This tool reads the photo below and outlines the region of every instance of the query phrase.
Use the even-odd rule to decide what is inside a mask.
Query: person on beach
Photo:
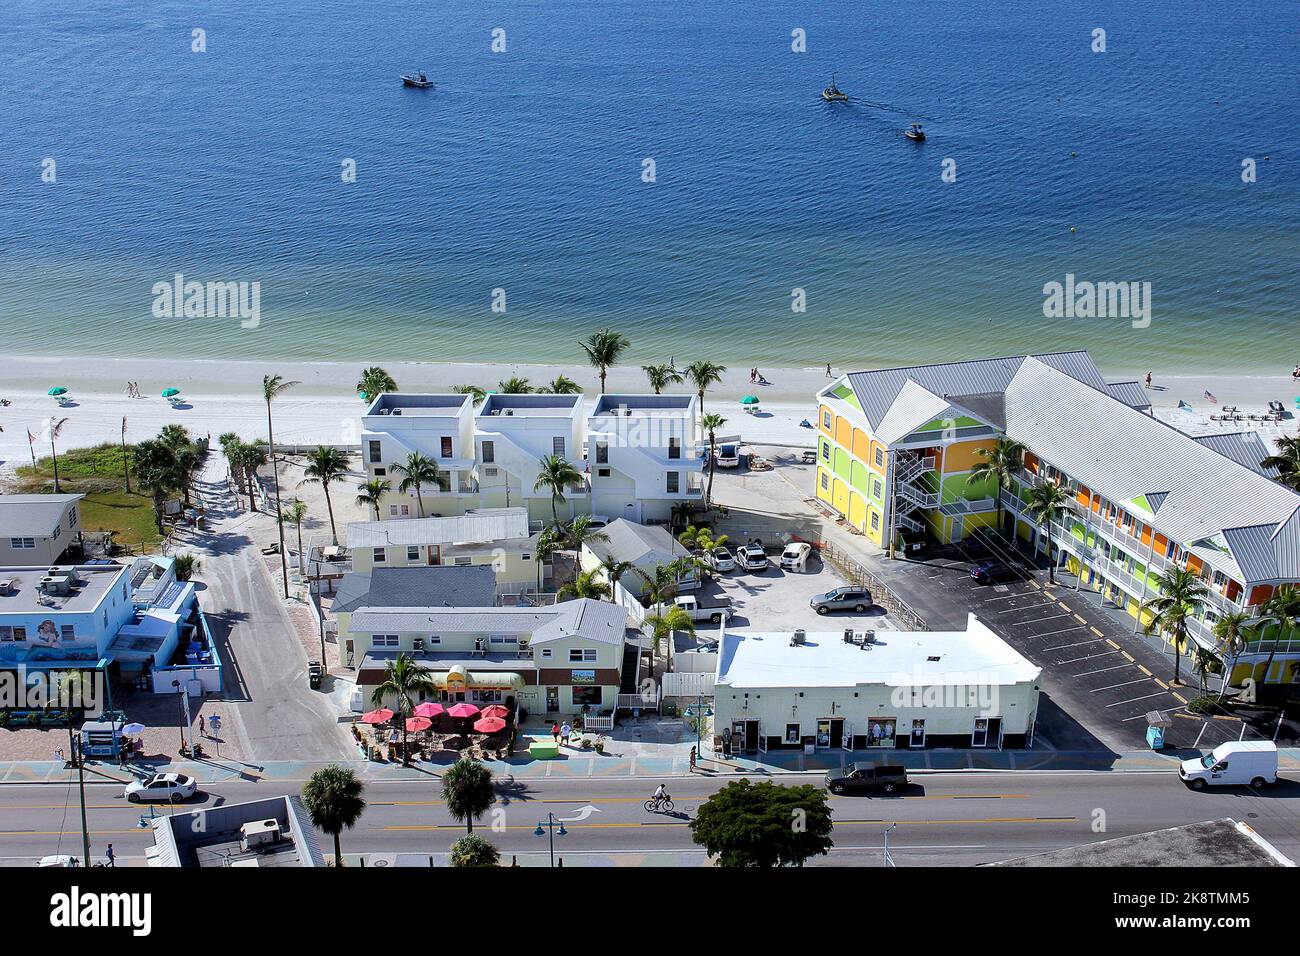
[[[1300,380],[1300,365],[1297,365],[1293,371],[1292,375],[1293,381]]]
[[[1152,371],[1147,371],[1145,378],[1145,387],[1149,390],[1152,386]]]
[[[832,372],[831,364],[827,362],[826,369],[826,377],[830,378],[833,377]]]

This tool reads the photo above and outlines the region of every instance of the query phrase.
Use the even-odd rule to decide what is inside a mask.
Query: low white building
[[[722,746],[721,737],[734,752],[752,753],[784,748],[867,750],[946,748],[1021,748],[1031,746],[1038,702],[1040,670],[971,614],[966,631],[948,632],[837,632],[725,633],[721,639],[715,678],[714,719],[715,748]]]

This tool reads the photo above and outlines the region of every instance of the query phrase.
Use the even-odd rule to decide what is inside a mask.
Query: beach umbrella
[[[417,716],[406,719],[406,730],[410,733],[415,733],[429,729],[432,725],[432,721],[425,717],[421,717]]]
[[[180,389],[173,387],[168,387],[161,391],[161,397],[169,398],[180,394]]]
[[[760,397],[753,395],[745,395],[740,400],[740,404],[745,405],[755,405],[760,403]]]
[[[473,704],[465,703],[458,703],[447,711],[448,715],[454,718],[469,718],[479,714],[479,708]]]
[[[386,708],[381,708],[365,713],[361,718],[362,722],[373,725],[378,725],[386,723],[392,720],[394,712]]]
[[[429,718],[436,717],[444,713],[445,709],[442,704],[430,701],[419,704],[413,710],[414,717]]]
[[[125,725],[121,728],[121,734],[130,737],[135,737],[141,735],[146,729],[145,725],[138,722],[132,722]]]
[[[69,390],[63,386],[55,386],[48,390],[47,394],[52,397],[57,397],[66,394]]]
[[[498,717],[484,717],[474,723],[473,726],[476,731],[487,734],[493,734],[502,731],[506,726],[505,721]]]
[[[508,717],[510,713],[509,709],[499,704],[492,704],[482,710],[482,717],[494,717],[504,719]]]

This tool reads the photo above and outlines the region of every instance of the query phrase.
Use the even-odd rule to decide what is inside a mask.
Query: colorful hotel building
[[[1153,417],[1143,388],[1136,382],[1106,383],[1087,352],[1066,352],[849,373],[819,391],[817,497],[883,550],[899,531],[925,531],[942,542],[958,542],[976,528],[997,523],[997,490],[992,482],[970,481],[971,472],[1004,434],[1025,446],[1024,468],[1002,502],[1019,538],[1045,554],[1048,541],[1023,506],[1031,486],[1049,479],[1071,492],[1071,512],[1049,530],[1061,565],[1080,577],[1080,582],[1137,619],[1143,602],[1156,596],[1155,579],[1172,564],[1187,565],[1204,578],[1210,592],[1209,605],[1191,622],[1191,635],[1204,646],[1213,648],[1212,623],[1221,615],[1238,610],[1255,616],[1279,585],[1300,582],[1300,496],[1276,482],[1259,463],[1270,451],[1256,433],[1191,436]],[[1272,652],[1268,681],[1300,681],[1300,635],[1266,625],[1238,661],[1231,681],[1253,676],[1262,681],[1265,663]]]

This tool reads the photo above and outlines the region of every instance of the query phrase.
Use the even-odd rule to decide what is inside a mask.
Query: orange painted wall
[[[1032,473],[1037,473],[1039,469],[1039,461],[1036,456],[1031,453],[1025,453],[1023,457],[1024,463],[1026,470]]]
[[[1261,604],[1270,599],[1274,592],[1274,588],[1270,585],[1260,585],[1252,588],[1249,599],[1247,603],[1251,605]]]
[[[1168,538],[1158,533],[1155,538],[1155,543],[1154,548],[1155,552],[1164,555],[1168,555],[1169,545]]]
[[[1141,532],[1140,539],[1143,545],[1150,545],[1152,542],[1152,529],[1147,524],[1140,524]]]
[[[877,449],[880,449],[884,456],[884,460],[887,465],[887,446],[880,442],[873,439],[871,443],[871,454],[867,461],[870,467],[882,476],[885,472],[885,465],[877,466],[875,459]]]
[[[1204,570],[1204,564],[1200,559],[1193,555],[1187,555],[1187,568],[1199,576]]]
[[[860,429],[854,428],[852,450],[854,455],[865,462],[870,462],[870,447],[871,441],[869,435]]]
[[[955,443],[947,447],[943,470],[947,472],[961,472],[968,471],[986,460],[979,452],[982,449],[990,449],[994,442],[987,440]]]
[[[835,421],[835,439],[841,446],[847,449],[852,448],[852,425],[848,418],[841,416],[836,416]]]

